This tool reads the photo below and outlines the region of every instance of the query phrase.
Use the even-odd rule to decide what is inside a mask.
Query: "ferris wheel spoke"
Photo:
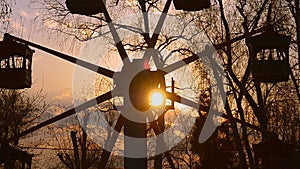
[[[153,130],[156,136],[163,133],[163,132],[157,123],[157,121],[155,120],[150,122],[151,127]],[[175,169],[175,166],[171,157],[171,155],[169,151],[168,151],[164,152],[164,153],[166,157],[168,162],[172,169]],[[160,145],[161,143],[163,147],[164,146],[165,149],[165,144],[163,140],[161,140]],[[155,117],[150,117],[151,119]]]
[[[183,59],[167,66],[162,69],[165,72],[169,73],[178,69],[199,59],[199,56],[203,57],[202,58],[206,56],[207,57],[209,57],[213,54],[210,52],[219,50],[223,48],[229,44],[231,44],[243,39],[251,36],[254,34],[259,33],[267,29],[267,27],[262,27],[262,28],[254,30],[248,34],[244,34],[240,36],[234,38],[228,41],[223,42],[218,44],[207,45],[204,50],[199,53],[195,54],[195,53],[191,56]],[[218,66],[217,69],[220,69]]]
[[[107,141],[104,148],[102,153],[101,156],[99,168],[105,168],[106,165],[111,154],[113,148],[119,135],[124,124],[125,119],[121,114],[118,118],[118,119],[114,128],[115,131],[113,131],[112,135]]]
[[[92,71],[96,72],[112,79],[114,72],[110,70],[99,66],[82,60],[54,50],[26,40],[13,36],[9,34],[5,34],[5,36],[7,36],[16,40],[17,41],[21,42],[33,47],[41,50],[48,53],[60,58],[67,61],[75,64]]]
[[[104,8],[103,11],[103,13],[107,23],[108,23],[108,26],[111,32],[113,39],[115,43],[115,45],[119,53],[122,60],[122,61],[127,58],[128,58],[128,55],[120,38],[110,16],[106,8]]]
[[[207,106],[200,105],[200,104],[190,100],[182,97],[176,94],[168,92],[165,93],[167,98],[173,101],[189,106],[198,110],[198,109],[202,111],[207,112],[209,111],[209,107]]]
[[[200,111],[207,112],[211,111],[213,115],[226,119],[231,120],[235,122],[250,128],[255,130],[262,131],[264,130],[257,126],[242,120],[235,117],[230,116],[221,112],[217,110],[211,109],[207,106],[203,106],[195,102],[172,93],[166,92],[166,97],[169,99],[174,101],[200,110]]]
[[[161,15],[156,26],[153,34],[150,40],[149,44],[149,48],[154,48],[156,44],[160,33],[162,28],[167,15],[169,9],[171,4],[172,0],[167,0],[166,4],[165,5]]]
[[[165,72],[169,73],[181,68],[199,59],[199,55],[200,56],[203,58],[208,57],[209,60],[213,59],[211,58],[213,54],[214,51],[213,46],[209,45],[207,45],[204,50],[196,54],[194,53],[193,52],[192,56],[188,57],[176,62],[166,66],[162,69]]]
[[[168,11],[170,7],[172,0],[167,0],[167,1],[162,12],[157,24],[154,30],[152,37],[148,40],[149,32],[146,32],[146,35],[144,36],[145,40],[148,44],[148,47],[146,48],[150,49],[154,48],[156,44],[163,26],[165,20],[167,16]],[[143,14],[146,31],[147,31],[147,26],[149,25],[146,25],[148,20],[148,18],[147,13]],[[156,66],[159,65],[158,56],[155,54],[153,57],[153,59],[155,63]],[[149,56],[146,52],[143,57],[145,61],[150,59],[150,54]],[[145,20],[146,18],[147,20]]]
[[[110,91],[97,97],[86,102],[71,109],[65,112],[50,119],[43,122],[24,131],[20,133],[17,137],[22,137],[26,135],[44,127],[48,125],[56,122],[63,119],[75,114],[78,112],[85,110],[96,105],[112,98],[112,92]],[[13,137],[12,141],[14,139]]]

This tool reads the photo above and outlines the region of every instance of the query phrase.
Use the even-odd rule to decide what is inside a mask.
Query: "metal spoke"
[[[162,134],[163,132],[160,128],[156,120],[154,120],[150,122],[151,127],[153,130],[156,136],[157,135]],[[171,155],[169,151],[167,151],[163,153],[165,154],[165,155],[169,164],[170,164],[171,168],[174,169],[176,168],[171,157]],[[149,116],[151,116],[150,119],[154,119],[153,114],[150,113]],[[165,148],[165,144],[163,140],[162,143]]]
[[[189,64],[199,59],[199,56],[203,57],[207,56],[205,57],[212,57],[209,55],[212,55],[213,47],[207,45],[205,49],[199,53],[198,54],[194,54],[191,56],[183,59],[174,63],[164,67],[162,70],[167,73],[169,73],[176,70]]]
[[[148,13],[146,9],[146,1],[144,0],[138,0],[139,4],[140,4],[143,15],[144,23],[145,32],[143,33],[145,41],[148,43],[150,39],[150,35],[149,34],[150,30],[149,25],[149,18]]]
[[[166,98],[179,103],[189,106],[198,110],[198,109],[202,111],[207,112],[209,111],[209,107],[207,106],[200,105],[200,104],[190,100],[182,97],[176,94],[168,92],[165,92]]]
[[[65,60],[80,66],[87,69],[98,73],[107,77],[112,78],[115,72],[114,72],[110,70],[99,66],[82,60],[76,58],[62,53],[48,48],[37,44],[29,41],[24,40],[6,33],[5,36],[7,36],[10,38],[12,38],[19,42],[24,43],[35,48],[37,48],[48,53]]]
[[[39,129],[53,123],[58,121],[75,114],[78,112],[85,110],[96,105],[112,98],[112,92],[110,91],[97,97],[84,103],[73,108],[65,112],[50,119],[30,128],[29,129],[24,131],[17,135],[17,137],[22,137]],[[12,138],[11,140],[13,140]]]
[[[147,48],[154,48],[156,44],[160,33],[163,26],[164,21],[166,17],[171,4],[172,0],[167,0],[167,1],[165,5],[161,15],[158,21],[158,23],[155,28],[154,32],[150,40],[149,47]]]
[[[254,34],[264,31],[267,28],[265,27],[262,28],[258,29],[251,32],[252,33],[244,34],[242,35],[234,38],[228,41],[226,41],[222,43],[209,46],[206,47],[206,49],[197,54],[194,54],[191,56],[183,59],[165,67],[162,69],[164,72],[169,73],[187,65],[199,59],[199,56],[203,57],[207,55],[211,51],[213,46],[215,50],[219,50],[222,49],[229,44],[231,44],[241,40],[245,38],[251,37]],[[206,56],[209,57],[211,56]]]
[[[122,60],[126,59],[127,57],[128,59],[128,56],[120,38],[116,30],[116,28],[115,28],[111,18],[106,8],[104,8],[103,11],[103,13],[107,23],[108,23],[108,26],[110,30],[116,46]],[[101,3],[103,3],[102,0]],[[105,6],[104,3],[103,6]]]
[[[148,43],[148,49],[154,48],[156,44],[162,28],[164,23],[164,21],[166,17],[171,4],[172,0],[167,0],[166,4],[165,5],[161,15],[156,26],[153,34],[150,40],[148,42],[146,38],[146,42]],[[156,66],[160,65],[159,64],[158,57],[155,53],[155,56],[153,56],[153,60],[154,60]],[[143,58],[145,59],[143,60],[149,60],[149,56],[150,57],[146,52]],[[148,33],[147,35],[149,35]],[[147,36],[146,37],[147,39]]]
[[[208,106],[206,106],[200,105],[200,104],[190,100],[182,97],[178,95],[172,93],[166,92],[166,97],[169,99],[182,104],[189,106],[201,111],[209,113],[210,109]],[[211,110],[212,111],[216,113],[214,115],[227,119],[231,118],[231,120],[235,121],[235,122],[250,128],[259,131],[263,131],[263,129],[257,126],[239,119],[234,117],[230,117],[226,114],[223,113],[216,110]]]
[[[118,118],[118,119],[114,128],[114,130],[111,138],[107,140],[107,144],[105,145],[105,149],[103,149],[103,151],[101,155],[100,163],[99,167],[100,169],[104,169],[106,165],[111,154],[113,148],[124,124],[125,119],[121,114]]]
[[[199,59],[198,55],[195,54],[187,58],[182,59],[181,61],[178,61],[163,68],[163,70],[164,72],[169,73],[178,69],[187,65],[188,64],[193,62]]]

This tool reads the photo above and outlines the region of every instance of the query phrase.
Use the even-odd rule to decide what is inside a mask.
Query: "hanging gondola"
[[[72,0],[66,0],[66,5],[69,11],[73,14],[90,15],[94,15],[99,13],[103,13],[105,6],[105,0],[102,0],[104,2],[101,2],[101,0]]]
[[[297,148],[291,144],[284,143],[283,141],[279,140],[277,135],[276,134],[272,134],[272,136],[268,139],[262,142],[257,144],[253,144],[254,156],[256,165],[258,168],[271,169],[290,169],[299,168],[295,166],[297,161],[296,160],[295,155],[297,152]]]
[[[27,166],[26,168],[31,169],[32,160],[33,154],[30,154],[25,151],[23,151],[17,147],[9,145],[9,144],[4,143],[0,148],[0,165],[3,163],[9,164],[14,163],[17,161],[21,162],[22,166],[22,169],[26,169],[25,168],[26,164]]]
[[[199,11],[205,9],[210,8],[211,5],[210,0],[173,0],[174,5],[176,10],[193,11]]]
[[[10,38],[8,34],[5,34],[4,37],[3,41],[0,42],[0,88],[13,89],[20,89],[29,88],[31,87],[32,79],[31,75],[32,69],[32,56],[34,52],[33,50],[29,48],[26,44],[21,43]]]
[[[269,30],[259,35],[252,37],[249,42],[250,44],[250,54],[252,58],[252,72],[253,80],[257,82],[272,83],[288,81],[290,72],[289,63],[289,45],[291,40],[290,36],[288,36],[276,33],[275,31]]]

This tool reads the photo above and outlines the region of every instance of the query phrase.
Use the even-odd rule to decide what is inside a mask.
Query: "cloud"
[[[73,96],[72,90],[70,89],[66,89],[68,90],[65,90],[58,95],[53,98],[56,100],[60,100],[71,99]]]

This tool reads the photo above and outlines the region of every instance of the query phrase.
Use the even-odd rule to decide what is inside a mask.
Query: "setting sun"
[[[163,93],[159,90],[155,90],[151,93],[150,97],[151,105],[154,106],[162,106],[163,102],[164,104],[165,98],[165,97]]]

